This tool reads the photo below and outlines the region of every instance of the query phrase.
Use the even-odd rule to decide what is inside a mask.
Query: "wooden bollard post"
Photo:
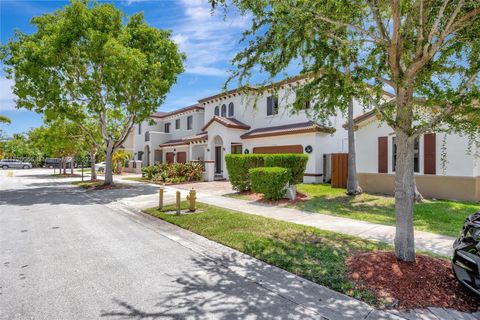
[[[165,186],[164,184],[160,186],[159,191],[159,205],[158,209],[161,210],[163,209],[164,199],[164,190]]]
[[[180,206],[181,198],[180,191],[177,191],[176,194],[176,214],[179,215],[180,213]]]
[[[189,201],[189,211],[191,212],[195,212],[196,210],[196,192],[194,188],[192,186],[192,188],[187,196],[187,201]]]

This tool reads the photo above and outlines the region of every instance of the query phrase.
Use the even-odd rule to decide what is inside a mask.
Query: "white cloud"
[[[15,110],[15,106],[16,104],[15,102],[16,96],[13,94],[12,87],[14,83],[13,80],[5,78],[0,76],[0,110],[3,111],[8,111]]]
[[[179,46],[181,50],[187,54],[186,69],[186,73],[213,76],[224,76],[227,72],[227,68],[223,69],[218,67],[219,64],[226,65],[233,56],[241,33],[248,26],[249,18],[234,14],[230,14],[225,20],[221,9],[212,14],[210,4],[205,0],[179,0],[186,17],[175,28],[173,39]]]
[[[136,3],[146,1],[144,0],[125,0],[125,3],[127,6],[133,4],[131,3]]]

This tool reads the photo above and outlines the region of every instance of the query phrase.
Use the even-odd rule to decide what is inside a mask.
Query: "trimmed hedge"
[[[264,167],[279,167],[286,168],[290,169],[291,175],[290,184],[294,185],[303,182],[303,178],[306,167],[308,160],[308,155],[304,154],[265,154],[264,157]]]
[[[262,167],[264,164],[264,159],[263,155],[255,154],[227,154],[225,156],[226,166],[228,171],[229,179],[234,189],[238,191],[246,191],[251,189],[250,177],[249,173],[249,169],[258,167]]]
[[[286,192],[286,187],[291,178],[291,174],[289,169],[285,168],[277,167],[260,167],[256,168],[249,169],[249,175],[250,173],[252,191],[254,192],[263,194],[265,199],[270,199],[275,200],[280,199],[284,197]]]
[[[290,169],[291,175],[290,184],[297,184],[302,182],[308,159],[308,155],[304,154],[227,154],[225,157],[226,165],[229,175],[229,179],[234,189],[238,191],[246,191],[251,189],[251,184],[250,180],[249,169],[259,167],[281,167]]]

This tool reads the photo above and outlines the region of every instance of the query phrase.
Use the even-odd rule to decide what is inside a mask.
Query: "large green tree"
[[[15,158],[21,159],[26,161],[30,161],[34,166],[39,165],[43,156],[42,151],[32,144],[28,136],[24,134],[14,134],[12,138],[8,140],[0,142],[0,157]]]
[[[42,152],[43,155],[50,157],[61,158],[60,168],[63,169],[63,173],[66,174],[66,164],[69,159],[71,162],[70,168],[73,175],[73,164],[75,156],[85,152],[85,145],[82,143],[84,138],[84,133],[76,123],[59,118],[59,119],[48,121],[43,126],[30,130],[28,134],[30,144]]]
[[[122,12],[111,4],[92,2],[84,0],[72,0],[70,4],[52,13],[33,18],[31,22],[38,29],[30,35],[18,33],[9,42],[5,52],[6,71],[15,81],[13,89],[18,98],[16,106],[47,114],[48,119],[62,116],[80,125],[86,134],[92,137],[91,141],[96,141],[94,134],[85,123],[95,123],[102,139],[102,145],[98,145],[98,149],[105,150],[106,163],[105,184],[113,184],[112,165],[112,153],[121,147],[133,125],[145,119],[161,105],[167,92],[176,81],[177,75],[183,71],[183,55],[179,53],[177,46],[170,38],[170,32],[153,28],[145,22],[142,14],[134,14],[126,21]]]
[[[354,70],[350,79],[354,84],[351,88],[361,88],[361,82],[372,86],[371,94],[380,102],[381,90],[385,88],[395,93],[395,100],[374,105],[379,118],[393,128],[396,136],[397,150],[395,181],[395,199],[396,221],[395,251],[398,258],[405,261],[415,261],[413,211],[415,190],[414,169],[414,144],[416,139],[424,133],[439,130],[451,130],[478,136],[480,128],[479,91],[480,45],[480,0],[466,0],[365,0],[361,1],[327,0],[318,1],[302,0],[231,0],[242,12],[252,17],[252,27],[244,33],[245,48],[237,54],[233,61],[237,68],[233,75],[243,84],[258,66],[273,78],[294,62],[300,62],[311,80],[303,96],[319,98],[318,108],[331,113],[338,97],[344,96],[343,89],[338,89],[342,94],[330,94],[323,98],[323,86],[330,87],[328,77],[332,77],[335,64],[344,75],[348,69]],[[346,68],[337,62],[343,47],[356,54],[354,59],[349,59]],[[213,6],[227,6],[227,0],[210,0]],[[333,98],[331,105],[321,102]],[[339,81],[331,79],[332,83]]]

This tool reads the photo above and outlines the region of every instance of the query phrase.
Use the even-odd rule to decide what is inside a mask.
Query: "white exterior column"
[[[193,145],[191,142],[188,146],[189,146],[188,149],[188,155],[187,159],[188,161],[192,161]]]

